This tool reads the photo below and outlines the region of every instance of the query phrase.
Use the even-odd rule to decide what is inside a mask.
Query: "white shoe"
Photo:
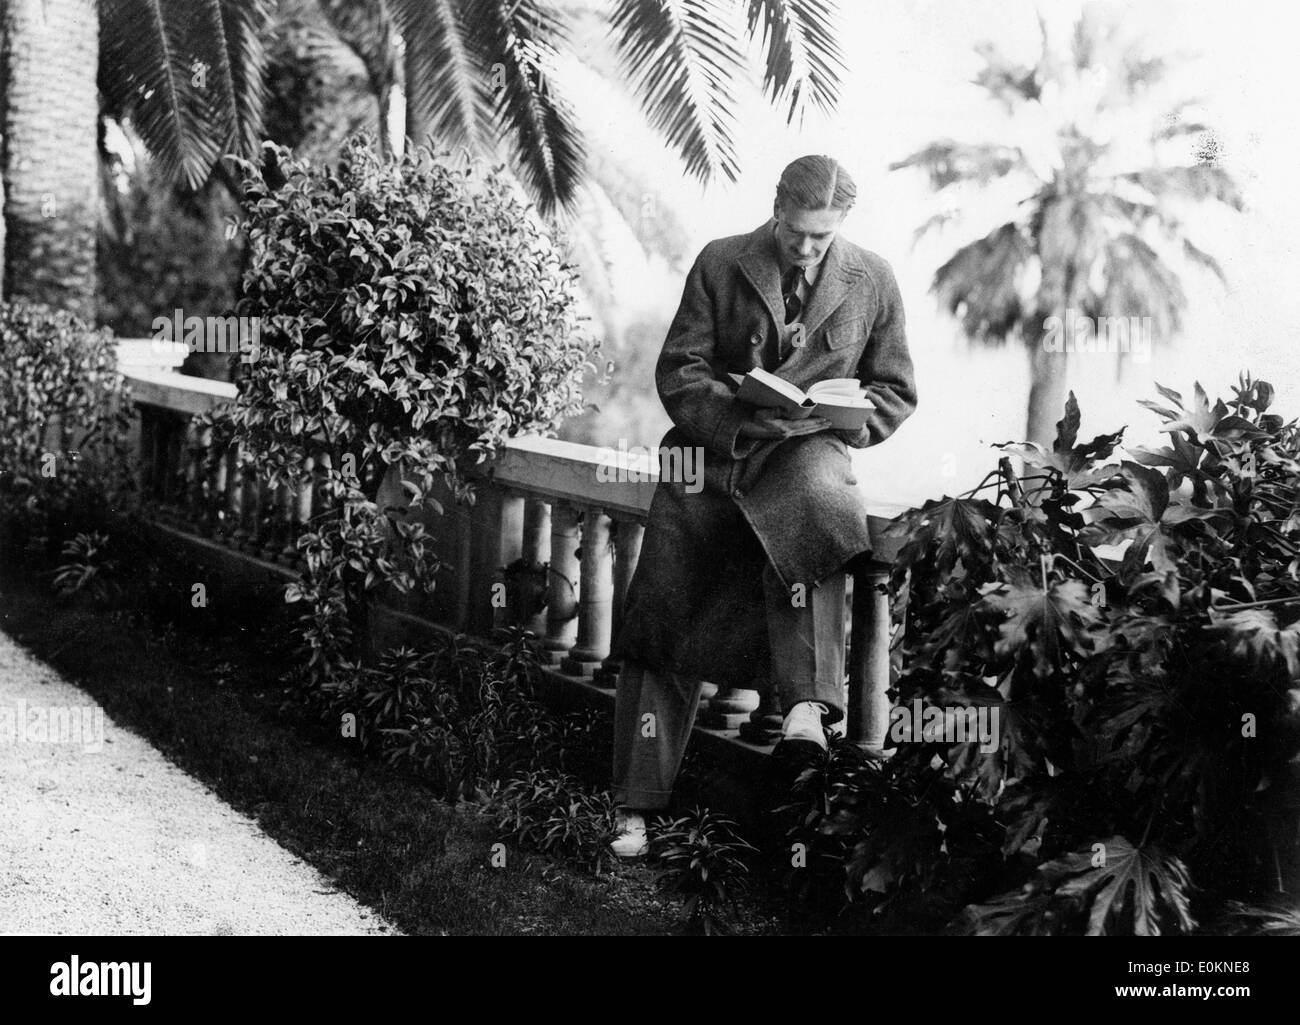
[[[783,756],[813,754],[826,751],[828,746],[821,718],[829,712],[828,708],[820,702],[804,701],[794,705],[784,719],[781,739],[777,746]]]
[[[639,813],[619,808],[616,814],[616,824],[620,834],[610,845],[612,851],[619,858],[632,859],[644,856],[648,849],[647,831],[644,816]]]

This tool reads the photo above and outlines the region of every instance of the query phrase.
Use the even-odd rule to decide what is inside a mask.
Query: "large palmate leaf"
[[[885,529],[886,536],[909,535],[909,541],[899,553],[897,561],[900,566],[910,565],[919,560],[933,560],[934,569],[941,574],[951,574],[960,559],[968,566],[988,563],[992,546],[993,524],[998,518],[998,508],[984,499],[945,498],[938,500],[928,500],[920,509],[907,512]]]
[[[1085,655],[1094,647],[1091,631],[1100,621],[1100,610],[1092,603],[1090,591],[1080,580],[1049,580],[1046,590],[1032,573],[1022,567],[1009,567],[1008,581],[985,595],[981,603],[1006,615],[994,650],[1001,656],[1017,656],[1028,647],[1035,675],[1041,678],[1065,668],[1067,657]]]
[[[1142,446],[1134,446],[1129,450],[1135,461],[1150,467],[1168,466],[1171,471],[1167,481],[1171,489],[1178,488],[1186,477],[1196,477],[1199,465],[1205,454],[1205,449],[1187,437],[1184,433],[1178,432],[1171,435],[1169,447],[1153,449]]]
[[[1006,443],[996,446],[1020,456],[1032,468],[1057,470],[1065,479],[1067,487],[1072,490],[1086,487],[1114,476],[1119,468],[1116,464],[1094,465],[1097,461],[1109,458],[1122,438],[1124,428],[1110,434],[1097,435],[1090,443],[1076,444],[1081,417],[1080,409],[1074,393],[1069,391],[1064,417],[1057,423],[1057,434],[1050,452],[1037,443]]]
[[[1148,558],[1156,571],[1163,573],[1176,568],[1174,558],[1180,548],[1177,538],[1167,529],[1191,520],[1207,520],[1224,514],[1223,510],[1202,508],[1180,498],[1171,501],[1168,479],[1157,469],[1125,459],[1120,474],[1125,486],[1110,488],[1099,497],[1098,505],[1084,514],[1091,524],[1083,533],[1089,544],[1113,543],[1130,537],[1134,540],[1124,558],[1125,575],[1140,573]]]
[[[1078,902],[1088,914],[1087,935],[1128,934],[1154,936],[1167,932],[1188,933],[1196,926],[1189,905],[1190,878],[1182,862],[1155,845],[1134,847],[1124,836],[1112,836],[1107,840],[1040,866],[1040,872],[1054,887],[1055,894]]]
[[[1267,432],[1262,431],[1243,417],[1230,413],[1225,403],[1220,398],[1211,407],[1206,393],[1198,381],[1194,386],[1193,404],[1190,409],[1184,407],[1178,393],[1157,386],[1165,396],[1175,403],[1176,409],[1170,409],[1148,400],[1138,400],[1141,404],[1161,415],[1168,422],[1160,431],[1169,433],[1185,431],[1201,445],[1208,445],[1216,441],[1231,442],[1268,437]]]
[[[1059,924],[1050,917],[1054,898],[1050,893],[1036,892],[1029,886],[1020,891],[999,895],[987,903],[967,906],[963,913],[965,931],[970,935],[993,936],[1056,935]]]
[[[1206,630],[1219,636],[1225,648],[1231,656],[1246,663],[1256,670],[1267,673],[1281,665],[1292,680],[1300,679],[1300,620],[1280,628],[1274,612],[1271,608],[1251,608],[1216,614],[1211,608],[1211,623]]]

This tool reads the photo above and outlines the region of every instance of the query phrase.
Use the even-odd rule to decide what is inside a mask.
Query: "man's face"
[[[810,210],[795,208],[787,210],[778,205],[774,209],[776,224],[775,236],[783,260],[792,265],[811,266],[818,264],[824,256],[845,216],[845,211],[832,209]]]

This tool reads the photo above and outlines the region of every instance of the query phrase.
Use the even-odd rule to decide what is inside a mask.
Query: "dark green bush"
[[[514,433],[553,431],[562,418],[581,410],[580,382],[591,366],[592,343],[579,324],[574,274],[504,175],[453,170],[422,149],[384,165],[364,136],[350,140],[336,169],[295,161],[284,148],[273,148],[283,183],[269,184],[258,166],[242,160],[250,255],[237,312],[262,319],[259,350],[238,379],[238,398],[223,421],[225,438],[240,441],[248,463],[272,483],[304,481],[314,459],[318,494],[328,510],[301,540],[307,571],[286,598],[309,602],[304,637],[324,675],[338,657],[367,653],[366,595],[385,583],[402,592],[430,586],[437,562],[417,513],[442,509],[428,494],[440,478],[464,501],[472,496],[464,475]],[[401,473],[406,507],[379,507],[380,486],[394,469]]]
[[[497,827],[501,832],[548,855],[572,861],[597,875],[616,862],[609,845],[617,837],[616,806],[609,791],[591,792],[570,775],[553,769],[541,769],[512,779],[492,792],[491,803]]]
[[[1051,451],[1032,445],[1002,445],[1027,463],[1022,477],[1005,464],[970,494],[926,503],[898,523],[906,540],[894,572],[894,597],[906,606],[905,670],[896,685],[902,706],[997,708],[1001,723],[995,750],[932,735],[893,745],[897,753],[883,769],[840,764],[805,802],[811,816],[804,833],[844,867],[850,897],[877,911],[911,907],[976,933],[1185,933],[1218,918],[1226,901],[1296,903],[1300,891],[1300,544],[1300,429],[1270,411],[1274,389],[1243,374],[1232,401],[1211,403],[1198,383],[1190,400],[1158,385],[1165,403],[1143,403],[1163,417],[1170,444],[1111,462],[1123,432],[1078,442],[1079,411],[1072,394]],[[1129,542],[1121,558],[1104,558],[1094,547]]]
[[[725,913],[748,884],[743,852],[756,850],[740,837],[734,820],[698,806],[679,818],[660,818],[649,829],[650,853],[658,864],[657,882],[661,888],[684,898],[688,926],[707,935],[728,931]]]
[[[12,530],[14,546],[51,561],[77,533],[106,526],[110,512],[127,510],[131,483],[127,473],[127,434],[130,418],[127,389],[117,371],[116,351],[111,334],[105,330],[92,331],[75,316],[37,304],[0,302],[0,525]]]

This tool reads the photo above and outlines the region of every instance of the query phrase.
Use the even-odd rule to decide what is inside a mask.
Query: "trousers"
[[[703,681],[627,659],[621,667],[616,692],[613,778],[615,799],[624,807],[652,810],[667,808],[697,712]],[[847,573],[833,573],[800,595],[785,589],[770,563],[762,575],[766,622],[771,652],[771,680],[783,714],[800,701],[819,701],[829,710],[822,720],[829,725],[843,719],[845,699],[845,609]]]

